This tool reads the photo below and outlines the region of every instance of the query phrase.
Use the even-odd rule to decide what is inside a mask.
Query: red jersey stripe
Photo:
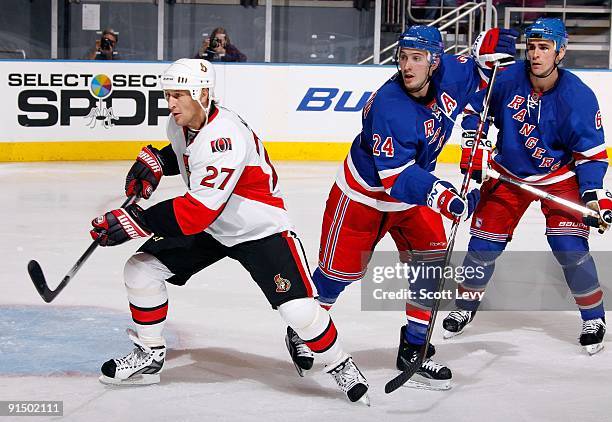
[[[187,192],[183,197],[176,197],[173,201],[173,207],[176,220],[183,234],[188,235],[196,234],[201,232],[205,229],[214,221],[224,208],[224,205],[217,210],[210,209],[193,197]]]
[[[511,174],[497,162],[491,159],[490,164],[493,169],[510,178],[516,180],[523,181],[527,183],[539,183],[565,174],[569,172],[574,170],[575,166],[575,162],[571,162],[556,170],[541,177],[531,176],[534,180],[529,180],[528,178],[522,179],[515,176]]]
[[[212,114],[208,116],[208,119],[207,124],[209,124],[216,118],[219,113],[219,110],[215,107],[213,112]]]
[[[266,162],[271,169],[272,171],[272,189],[276,188],[278,181],[278,177],[275,169],[273,165],[272,164],[266,149],[264,147],[264,157]],[[258,152],[259,154],[259,149]]]
[[[279,208],[285,209],[283,198],[274,197],[270,189],[270,175],[266,174],[260,166],[246,166],[243,171],[238,182],[233,191],[233,193],[242,197],[255,201]]]
[[[576,161],[585,160],[595,160],[608,159],[608,155],[606,150],[604,150],[600,152],[590,156],[584,155],[580,153],[576,152],[573,153],[573,157]]]
[[[370,191],[363,188],[355,179],[352,174],[348,165],[347,161],[345,159],[344,166],[344,173],[345,179],[349,187],[356,192],[360,193],[366,196],[374,199],[383,201],[397,203],[401,202],[392,197],[383,191]]]
[[[384,188],[387,189],[391,188],[394,184],[396,180],[400,175],[402,173],[399,173],[388,177],[381,180],[382,183]]]

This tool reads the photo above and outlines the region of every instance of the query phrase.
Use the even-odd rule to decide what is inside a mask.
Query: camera
[[[214,50],[215,49],[222,45],[222,41],[217,38],[212,38],[210,42],[210,48]]]
[[[110,39],[106,38],[102,38],[100,44],[101,51],[102,50],[111,50],[113,47],[113,43]]]

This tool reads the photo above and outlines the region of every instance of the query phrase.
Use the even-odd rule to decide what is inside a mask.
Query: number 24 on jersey
[[[383,143],[381,136],[378,134],[373,134],[373,156],[380,156],[383,152],[386,157],[390,158],[394,156],[394,150],[392,137],[387,137]]]

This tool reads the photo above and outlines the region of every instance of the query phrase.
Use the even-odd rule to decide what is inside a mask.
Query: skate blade
[[[358,399],[356,403],[360,403],[367,406],[368,407],[372,406],[371,405],[370,399],[368,394],[366,392],[359,400]]]
[[[297,363],[293,362],[295,368],[297,372],[300,377],[305,377],[305,376],[308,372],[309,371],[302,369],[304,368],[299,367],[299,366]]]
[[[415,373],[410,380],[404,384],[404,387],[410,388],[430,390],[439,391],[443,391],[448,390],[452,388],[452,384],[451,379],[445,380],[434,380],[427,378],[421,376]]]
[[[443,338],[445,339],[449,339],[453,337],[457,336],[463,333],[463,330],[462,330],[458,332],[454,332],[446,330],[444,330],[443,333]]]
[[[292,357],[292,362],[297,372],[300,377],[305,377],[305,375],[310,371],[307,369],[305,369],[299,366]],[[291,345],[288,336],[285,336],[285,343],[288,350],[291,356]],[[314,360],[314,356],[313,354],[313,358]]]
[[[124,386],[137,385],[146,385],[155,384],[160,382],[160,378],[159,374],[142,374],[124,380],[120,379],[113,378],[102,375],[99,377],[99,381],[103,384],[108,385]]]
[[[604,347],[603,343],[597,343],[595,344],[584,346],[583,347],[585,350],[589,355],[593,355],[597,353],[603,349]]]

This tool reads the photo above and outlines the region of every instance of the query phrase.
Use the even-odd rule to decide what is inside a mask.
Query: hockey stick
[[[500,173],[493,169],[489,168],[486,172],[487,175],[494,179],[500,180],[511,184],[529,192],[543,199],[549,200],[565,207],[581,213],[584,216],[600,219],[598,212],[587,207],[573,202],[546,192],[526,183],[516,180],[510,178],[500,174]]]
[[[423,362],[426,358],[441,299],[435,299],[431,311],[431,316],[427,331],[426,340],[421,355],[409,363],[408,367],[385,385],[385,393],[389,394],[405,384],[416,372],[421,366]],[[471,177],[473,170],[473,159],[481,140],[489,110],[489,106],[492,93],[492,89],[501,63],[495,62],[485,96],[484,107],[480,119],[475,139],[472,145],[468,162],[468,167],[463,179],[460,194],[461,198],[465,198],[467,194]],[[447,246],[444,262],[444,269],[449,264],[451,257],[458,227],[460,220],[458,219],[453,222]],[[442,290],[446,281],[444,276],[438,281],[437,290],[438,292]]]
[[[612,225],[612,213],[607,213],[602,217],[598,212],[583,205],[575,203],[566,199],[553,195],[526,183],[505,176],[493,169],[489,168],[486,173],[489,176],[494,179],[509,183],[533,194],[539,197],[553,202],[580,213],[585,217],[589,217],[598,221],[603,220],[603,223],[607,225]],[[601,235],[605,232],[604,228],[599,227],[598,231]]]
[[[47,304],[54,300],[76,274],[90,256],[99,245],[97,241],[93,241],[87,249],[76,262],[59,284],[55,290],[51,290],[47,283],[40,264],[35,260],[29,261],[27,268],[31,279],[36,289],[42,298]],[[121,206],[121,209],[130,204],[137,201],[136,197],[130,195]]]

